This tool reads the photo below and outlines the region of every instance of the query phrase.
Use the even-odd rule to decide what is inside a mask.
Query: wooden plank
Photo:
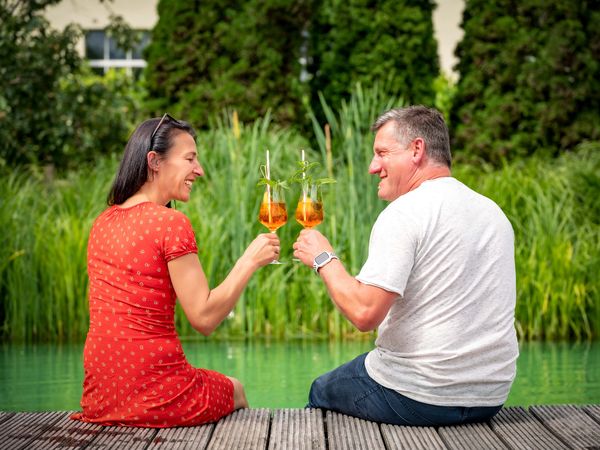
[[[561,405],[559,406],[533,406],[529,409],[545,426],[551,430],[570,446],[577,449],[598,448],[600,445],[600,425],[589,415],[584,410],[572,405]]]
[[[300,409],[275,410],[269,437],[270,411],[266,409],[240,410],[214,424],[166,429],[153,429],[118,427],[106,427],[69,420],[70,412],[20,413],[0,412],[0,449],[21,450],[37,449],[52,450],[68,448],[73,449],[192,450],[243,448],[249,449],[292,450],[385,449],[506,449],[583,449],[600,448],[600,405],[560,405],[556,406],[534,406],[528,411],[520,407],[505,408],[488,424],[465,425],[435,429],[423,427],[405,427],[375,423],[328,411],[324,423],[322,410]]]
[[[319,409],[280,409],[275,411],[274,417],[272,423],[269,442],[269,450],[326,450],[326,446],[322,411]]]
[[[498,435],[513,449],[545,450],[548,449],[570,449],[549,430],[542,425],[534,416],[530,414],[522,407],[512,407],[510,408],[504,408],[491,420],[491,429]]]
[[[0,433],[0,449],[18,450],[29,447],[29,443],[36,437],[69,413],[65,412],[30,412],[28,413],[17,413],[1,424]]]
[[[582,409],[599,423],[600,423],[600,405],[586,405],[582,407]]]
[[[112,426],[105,426],[102,431],[90,444],[86,449],[119,450],[143,450],[148,446],[157,433],[157,429],[151,428],[143,428]]]
[[[377,423],[364,420],[331,411],[326,412],[327,435],[329,450],[368,450],[385,449],[383,439]]]
[[[206,448],[216,425],[214,424],[207,424],[199,426],[171,428],[160,429],[151,442],[147,450],[202,450]]]
[[[99,425],[76,421],[70,419],[71,412],[67,412],[65,416],[50,426],[43,432],[31,440],[27,446],[27,450],[41,449],[46,450],[70,448],[71,449],[81,449],[87,447],[102,431],[104,427]]]
[[[491,450],[503,450],[507,448],[506,446],[496,434],[495,435],[488,425],[484,423],[467,424],[455,426],[439,427],[438,432],[448,449],[465,450],[478,450],[482,449]]]
[[[266,409],[241,409],[222,419],[218,422],[208,446],[208,449],[228,450],[233,449],[265,449],[267,445],[268,434],[270,421],[270,410]]]
[[[380,427],[385,444],[388,449],[411,450],[446,450],[446,447],[434,427],[413,427],[381,424]]]
[[[11,412],[8,412],[0,411],[0,424],[5,421],[7,420],[15,414]]]

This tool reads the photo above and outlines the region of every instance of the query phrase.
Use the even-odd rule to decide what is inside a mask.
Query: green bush
[[[304,106],[309,104],[321,122],[323,118],[319,100],[320,93],[337,109],[342,100],[348,100],[352,90],[357,83],[367,86],[378,84],[389,97],[401,96],[408,102],[434,104],[434,80],[439,71],[436,42],[433,36],[432,12],[434,5],[430,0],[325,1],[305,0],[251,0],[246,2],[214,1],[192,3],[181,0],[171,1],[162,0],[158,6],[159,20],[153,31],[152,41],[147,50],[147,107],[155,116],[167,111],[188,119],[197,126],[206,128],[213,117],[224,111],[237,111],[241,121],[253,120],[269,112],[276,124],[303,127],[309,123]]]
[[[157,116],[165,111],[184,117],[197,126],[206,128],[211,118],[225,110],[236,110],[242,121],[252,120],[265,115],[269,110],[279,123],[288,124],[297,122],[302,106],[302,87],[299,79],[302,32],[310,10],[310,0],[253,0],[244,2],[222,1],[189,2],[184,0],[169,1],[163,0],[158,4],[159,20],[153,31],[152,40],[147,50],[147,108]]]
[[[554,155],[571,150],[583,140],[600,140],[600,4],[594,0],[567,2],[560,0],[500,0],[496,1],[475,0],[466,2],[462,25],[466,33],[455,51],[460,60],[457,66],[460,75],[452,113],[453,146],[464,151],[469,156],[477,156],[498,165],[505,158],[511,159],[536,153]]]
[[[311,23],[309,53],[311,61],[308,67],[313,109],[319,106],[318,96],[320,92],[335,109],[343,99],[348,99],[355,85],[359,83],[366,87],[379,84],[389,97],[402,97],[406,103],[420,103],[432,105],[434,100],[433,82],[439,72],[436,40],[433,34],[432,14],[434,2],[427,0],[380,0],[376,1],[354,0],[327,0],[320,3]]]
[[[61,145],[65,130],[64,119],[58,106],[60,94],[60,80],[70,73],[79,69],[81,61],[75,49],[75,43],[79,36],[78,29],[69,26],[62,32],[50,30],[48,22],[40,15],[44,7],[58,1],[24,2],[10,2],[2,1],[0,5],[0,165],[34,163],[50,163],[60,159],[62,152]]]
[[[99,155],[121,150],[131,129],[131,124],[136,121],[137,103],[132,92],[136,89],[130,79],[122,74],[114,74],[105,78],[95,76],[86,68],[76,50],[76,43],[80,36],[80,30],[70,25],[63,31],[52,30],[42,15],[44,8],[58,1],[46,0],[35,2],[0,2],[0,169],[21,165],[52,166],[61,169],[78,167],[82,162],[92,161]]]

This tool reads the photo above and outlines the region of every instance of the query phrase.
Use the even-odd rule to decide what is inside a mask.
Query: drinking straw
[[[301,151],[302,166],[303,170],[302,175],[302,179],[305,180],[305,152],[303,148]],[[303,197],[303,202],[306,202],[306,187],[304,182],[302,183]]]
[[[305,181],[305,152],[303,148],[301,151],[302,166],[303,168],[302,177],[303,181],[302,185],[303,197],[302,209],[303,213],[303,218],[306,223],[306,215],[307,187]]]
[[[271,208],[271,201],[270,184],[267,183],[267,195],[268,203],[269,223],[273,222],[272,221]],[[266,153],[266,176],[267,180],[270,180],[270,164],[269,151],[267,148]]]
[[[266,153],[266,176],[267,180],[270,180],[270,164],[269,151],[267,148]],[[270,186],[267,182],[267,186],[268,200],[270,203]]]

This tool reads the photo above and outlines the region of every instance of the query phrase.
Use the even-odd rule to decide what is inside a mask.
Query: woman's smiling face
[[[157,161],[158,169],[155,173],[154,179],[158,184],[160,192],[165,204],[172,200],[177,200],[185,202],[189,200],[193,184],[196,178],[204,175],[203,167],[198,163],[196,144],[192,136],[186,132],[179,132],[173,138],[173,145],[169,150],[166,157]]]

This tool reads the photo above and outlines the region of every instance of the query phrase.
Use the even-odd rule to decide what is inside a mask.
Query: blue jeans
[[[501,409],[502,405],[491,407],[462,407],[430,405],[413,400],[395,391],[382,386],[373,380],[368,374],[365,367],[366,353],[320,377],[313,382],[310,390],[308,407],[328,409],[367,420],[372,421],[398,425],[423,426],[443,426],[486,421],[490,419]]]

